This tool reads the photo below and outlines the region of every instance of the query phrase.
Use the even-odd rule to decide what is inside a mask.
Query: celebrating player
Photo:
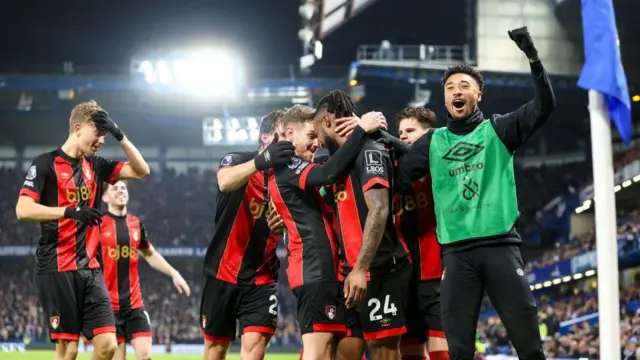
[[[449,116],[447,126],[428,133],[413,144],[410,152],[404,156],[398,167],[397,187],[403,194],[413,192],[413,182],[431,172],[438,240],[442,247],[444,267],[441,284],[442,324],[446,335],[452,359],[473,359],[475,351],[475,334],[482,297],[485,291],[495,307],[506,328],[508,336],[521,359],[544,359],[538,325],[536,302],[529,286],[519,245],[523,242],[515,227],[519,216],[513,164],[514,151],[548,119],[555,106],[555,98],[548,78],[526,27],[508,31],[510,37],[527,57],[530,64],[535,98],[509,114],[486,117],[478,107],[484,85],[482,76],[470,66],[458,65],[447,70],[443,79],[445,103]]]
[[[149,315],[145,309],[140,288],[140,281],[138,267],[138,251],[140,251],[151,267],[171,277],[174,284],[179,292],[189,296],[190,288],[182,277],[154,248],[148,238],[146,229],[136,216],[127,214],[127,205],[129,197],[126,181],[118,181],[114,184],[106,186],[103,200],[108,206],[108,212],[102,218],[100,229],[100,239],[104,277],[109,294],[116,321],[116,333],[118,345],[114,360],[126,360],[126,349],[125,342],[130,341],[133,346],[136,358],[140,360],[151,360],[152,335]]]
[[[269,198],[267,186],[268,174],[266,170],[276,165],[287,164],[294,153],[294,146],[288,141],[277,142],[282,131],[280,122],[283,111],[275,111],[264,117],[260,125],[260,150],[252,152],[233,152],[223,158],[217,173],[218,189],[215,230],[204,259],[204,281],[200,312],[200,323],[205,340],[204,360],[220,360],[225,358],[230,343],[235,337],[237,320],[242,341],[241,358],[247,360],[262,359],[269,340],[275,331],[277,320],[276,274],[278,266],[276,254],[277,234],[271,233],[267,225]]]
[[[386,129],[386,121],[381,113],[372,113],[365,115],[344,146],[323,165],[312,164],[313,155],[318,146],[318,140],[313,127],[314,108],[297,105],[287,111],[283,117],[283,126],[286,139],[293,143],[296,156],[292,157],[288,166],[277,166],[269,181],[269,191],[277,212],[281,215],[287,230],[288,267],[287,272],[290,286],[297,298],[298,320],[302,334],[303,348],[303,360],[323,359],[330,360],[334,357],[334,333],[346,334],[344,299],[340,297],[340,292],[338,278],[337,241],[333,226],[333,213],[319,195],[316,187],[331,184],[349,167],[366,142],[367,137],[366,132],[375,131],[382,127]]]
[[[440,319],[440,280],[442,273],[442,266],[440,249],[435,232],[436,227],[430,174],[414,182],[413,193],[402,195],[398,194],[394,195],[393,209],[397,234],[403,239],[410,251],[413,267],[413,277],[409,292],[408,313],[414,315],[407,318],[407,331],[401,342],[401,351],[403,360],[419,360],[423,359],[440,360],[448,360],[448,349]],[[412,144],[429,130],[435,126],[436,116],[434,112],[423,107],[407,107],[397,114],[396,123],[400,139],[407,144]]]
[[[56,359],[75,359],[78,351],[79,334],[93,340],[94,348],[93,360],[110,360],[116,351],[115,320],[96,254],[99,244],[99,230],[97,226],[101,220],[100,206],[103,182],[114,182],[119,179],[140,179],[149,176],[149,167],[135,146],[128,140],[103,109],[94,102],[86,102],[73,107],[69,121],[69,135],[66,141],[60,148],[36,157],[30,167],[16,204],[16,213],[19,220],[39,221],[42,231],[37,252],[37,270],[36,281],[40,303],[49,322],[50,339],[56,343]],[[104,145],[106,132],[112,134],[120,144],[129,162],[111,161],[94,155]]]
[[[339,178],[334,187],[335,198],[338,217],[341,253],[343,260],[341,271],[346,278],[344,282],[344,295],[347,308],[348,326],[356,327],[353,315],[355,310],[372,359],[398,359],[398,347],[401,335],[406,332],[405,321],[406,293],[411,270],[406,251],[396,236],[392,220],[389,216],[391,200],[390,181],[393,169],[389,154],[381,144],[369,139],[357,156],[353,169]],[[335,132],[336,118],[353,114],[356,106],[345,92],[335,91],[325,97],[318,103],[314,120],[319,141],[333,152],[345,143],[346,139]]]

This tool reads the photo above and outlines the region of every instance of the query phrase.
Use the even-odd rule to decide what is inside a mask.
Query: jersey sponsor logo
[[[458,162],[466,162],[480,153],[485,147],[481,145],[474,144],[462,141],[460,141],[450,148],[447,152],[442,158],[446,160]]]
[[[402,215],[406,211],[410,212],[415,210],[417,208],[423,209],[429,207],[429,202],[427,196],[424,192],[420,192],[413,195],[402,195],[398,194],[394,195],[393,200],[393,209],[396,216]]]
[[[93,198],[93,194],[91,185],[80,185],[75,191],[68,188],[65,189],[65,193],[66,199],[69,203],[74,204],[74,206],[78,206],[80,202],[89,202]]]
[[[230,155],[226,155],[226,156],[222,158],[220,165],[223,166],[228,166],[232,165],[232,156]]]
[[[60,323],[60,317],[58,316],[53,316],[51,317],[50,318],[50,325],[53,330],[55,330],[59,327]]]
[[[476,197],[479,196],[479,186],[477,182],[476,182],[471,178],[467,176],[465,176],[462,181],[463,186],[462,193],[463,198],[468,201],[471,200]]]
[[[337,192],[336,190],[334,197],[334,201],[337,203],[338,202],[345,201],[348,197],[347,190],[346,192],[346,187],[344,184],[340,184],[337,188]]]
[[[29,169],[26,178],[28,180],[32,180],[36,178],[37,174],[36,166],[34,165],[32,165]]]
[[[263,216],[267,217],[269,212],[269,210],[268,201],[264,200],[257,200],[253,196],[250,200],[249,204],[250,212],[254,219],[258,219]]]
[[[31,187],[32,188],[34,187],[34,183],[32,181],[26,180],[25,181],[23,184],[23,186]]]
[[[325,313],[328,319],[333,320],[336,316],[336,307],[333,305],[329,305],[325,306]]]
[[[382,161],[382,155],[381,151],[377,150],[365,150],[365,163],[367,174],[385,174],[385,168]]]
[[[116,247],[107,247],[107,253],[108,257],[114,260],[117,260],[121,258],[127,258],[134,259],[138,257],[138,252],[136,248],[125,245],[119,245]]]

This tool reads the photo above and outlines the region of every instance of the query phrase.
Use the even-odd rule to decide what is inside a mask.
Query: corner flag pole
[[[589,106],[591,130],[593,172],[594,180],[596,233],[596,250],[598,269],[597,273],[598,287],[598,304],[600,335],[600,354],[606,354],[606,358],[612,360],[620,360],[620,324],[619,301],[619,285],[616,214],[612,146],[612,135],[608,111],[603,94],[595,90],[589,90]]]
[[[623,141],[628,145],[632,135],[631,126],[630,100],[626,77],[622,66],[617,28],[612,0],[582,0],[582,14],[585,56],[585,62],[577,85],[589,91],[589,109],[590,115],[596,222],[596,243],[600,339],[600,353],[610,360],[621,360],[620,346],[619,279],[618,268],[616,212],[614,186],[614,174],[610,120],[615,124]]]

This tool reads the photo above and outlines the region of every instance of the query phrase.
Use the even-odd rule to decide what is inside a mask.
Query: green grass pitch
[[[3,360],[54,360],[54,351],[28,351],[23,353],[11,352],[13,353],[0,353],[0,358]],[[152,360],[201,360],[203,355],[185,355],[173,354],[171,355],[154,355]],[[271,360],[299,360],[299,354],[290,354],[274,353],[270,354],[267,351],[265,358]],[[229,360],[240,360],[240,356],[239,353],[232,353],[226,358]],[[77,358],[79,360],[89,360],[91,355],[92,354],[79,354]],[[132,354],[128,354],[127,359],[135,360],[135,356]]]

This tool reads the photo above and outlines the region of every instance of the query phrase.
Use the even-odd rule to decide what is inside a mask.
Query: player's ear
[[[327,128],[331,128],[332,126],[331,120],[326,114],[323,116],[323,120],[324,124]]]

